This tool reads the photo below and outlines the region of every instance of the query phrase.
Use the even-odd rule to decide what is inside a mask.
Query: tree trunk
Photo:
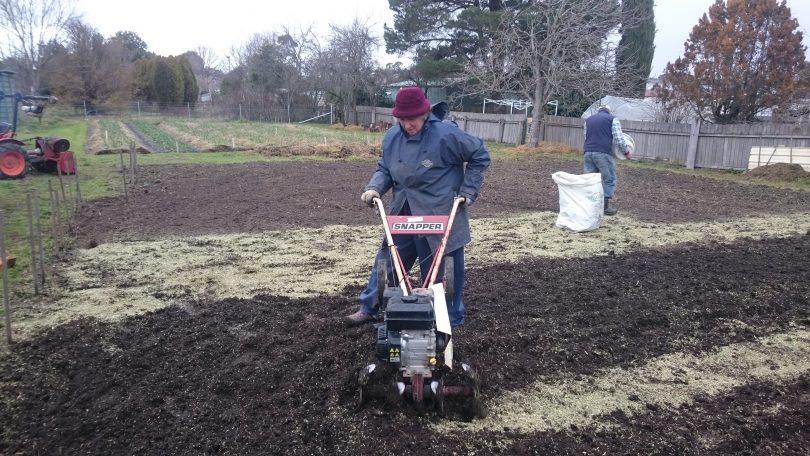
[[[532,123],[528,145],[531,147],[537,147],[541,139],[541,135],[544,119],[544,111],[545,101],[542,96],[543,92],[543,84],[541,81],[537,81],[535,87],[533,102],[533,108]]]

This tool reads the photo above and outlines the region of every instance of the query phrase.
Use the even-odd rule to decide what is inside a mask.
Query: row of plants
[[[152,142],[158,148],[160,152],[197,152],[196,148],[161,129],[157,126],[161,121],[160,119],[150,120],[138,119],[131,121],[131,125],[139,131],[147,140]]]
[[[345,128],[320,124],[287,124],[247,121],[193,120],[178,118],[166,118],[162,121],[181,131],[185,132],[211,144],[224,145],[242,148],[252,148],[267,145],[283,146],[297,144],[375,144],[381,141],[384,133],[365,131],[357,127],[349,127]]]
[[[100,134],[103,140],[105,150],[106,149],[118,149],[128,147],[130,143],[130,138],[126,135],[122,129],[119,121],[114,119],[104,118],[99,121]]]

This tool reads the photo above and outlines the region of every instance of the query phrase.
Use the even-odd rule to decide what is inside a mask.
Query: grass
[[[332,126],[321,124],[281,124],[261,122],[243,121],[201,120],[176,118],[167,118],[160,121],[211,144],[253,147],[270,144],[280,146],[295,144],[317,145],[322,144],[364,144],[381,143],[384,133],[371,133],[356,127],[348,127]]]

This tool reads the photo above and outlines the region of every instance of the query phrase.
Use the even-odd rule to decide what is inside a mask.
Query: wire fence
[[[243,120],[288,123],[294,123],[306,121],[324,123],[333,122],[336,115],[333,105],[307,106],[283,106],[278,104],[252,100],[247,100],[242,103],[219,103],[205,102],[172,104],[166,103],[153,103],[142,101],[137,101],[121,104],[89,105],[85,102],[73,104],[73,115],[94,116],[143,117],[161,116],[229,120]]]

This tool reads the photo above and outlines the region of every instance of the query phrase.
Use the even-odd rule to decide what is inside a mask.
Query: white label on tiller
[[[447,226],[448,216],[387,216],[387,221],[392,234],[408,235],[425,234],[443,234]]]

